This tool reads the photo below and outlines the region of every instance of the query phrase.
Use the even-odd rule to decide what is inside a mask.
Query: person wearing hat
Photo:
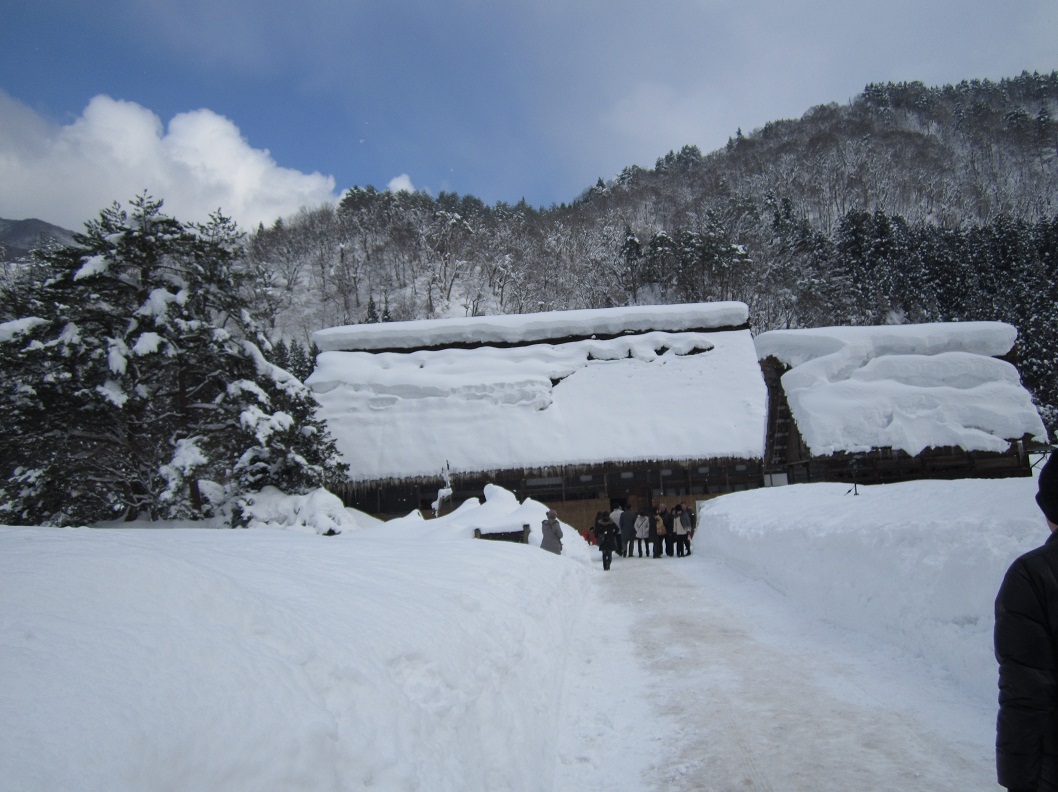
[[[999,667],[999,709],[997,721],[996,756],[998,783],[1012,792],[1058,790],[1058,463],[1053,452],[1040,473],[1036,498],[1052,533],[1042,546],[1019,557],[1008,569],[995,601],[994,647]]]
[[[562,541],[563,533],[555,510],[549,509],[546,513],[546,517],[542,523],[542,533],[543,535],[540,546],[543,549],[556,554],[561,554],[562,550]]]

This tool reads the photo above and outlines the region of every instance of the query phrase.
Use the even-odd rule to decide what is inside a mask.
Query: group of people
[[[592,538],[602,553],[604,571],[610,569],[614,552],[623,557],[648,557],[659,558],[663,555],[681,557],[691,554],[691,541],[695,528],[695,513],[681,501],[670,510],[663,503],[651,509],[641,509],[637,512],[619,505],[612,512],[598,511],[592,530]]]

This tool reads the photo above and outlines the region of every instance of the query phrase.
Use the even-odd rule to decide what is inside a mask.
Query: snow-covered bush
[[[274,487],[268,486],[258,492],[242,494],[234,506],[238,513],[238,523],[245,528],[278,528],[327,535],[335,535],[359,527],[351,511],[347,509],[339,498],[325,489],[318,488],[301,495],[289,495]]]

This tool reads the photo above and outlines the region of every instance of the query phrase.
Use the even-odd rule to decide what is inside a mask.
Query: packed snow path
[[[964,703],[954,689],[911,658],[898,656],[877,645],[864,646],[864,638],[806,621],[802,615],[785,609],[782,596],[703,557],[648,559],[615,557],[611,571],[603,572],[595,550],[598,573],[567,669],[564,720],[554,790],[708,790],[790,790],[995,790],[990,713]]]

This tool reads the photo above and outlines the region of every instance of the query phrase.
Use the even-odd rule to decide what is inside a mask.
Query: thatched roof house
[[[766,474],[776,483],[826,480],[876,482],[932,477],[942,478],[1029,475],[1028,450],[1046,443],[1046,429],[1014,365],[1004,358],[1012,354],[1018,331],[999,321],[865,327],[837,327],[776,331],[759,334],[754,341],[770,393]]]
[[[632,499],[640,504],[652,498],[725,491],[761,486],[766,414],[766,390],[748,326],[748,308],[731,302],[571,311],[348,326],[318,331],[312,338],[322,351],[308,382],[351,470],[345,500],[369,511],[399,513],[430,504],[441,488],[451,488],[455,502],[480,493],[484,482],[499,483],[520,495],[548,502]]]

